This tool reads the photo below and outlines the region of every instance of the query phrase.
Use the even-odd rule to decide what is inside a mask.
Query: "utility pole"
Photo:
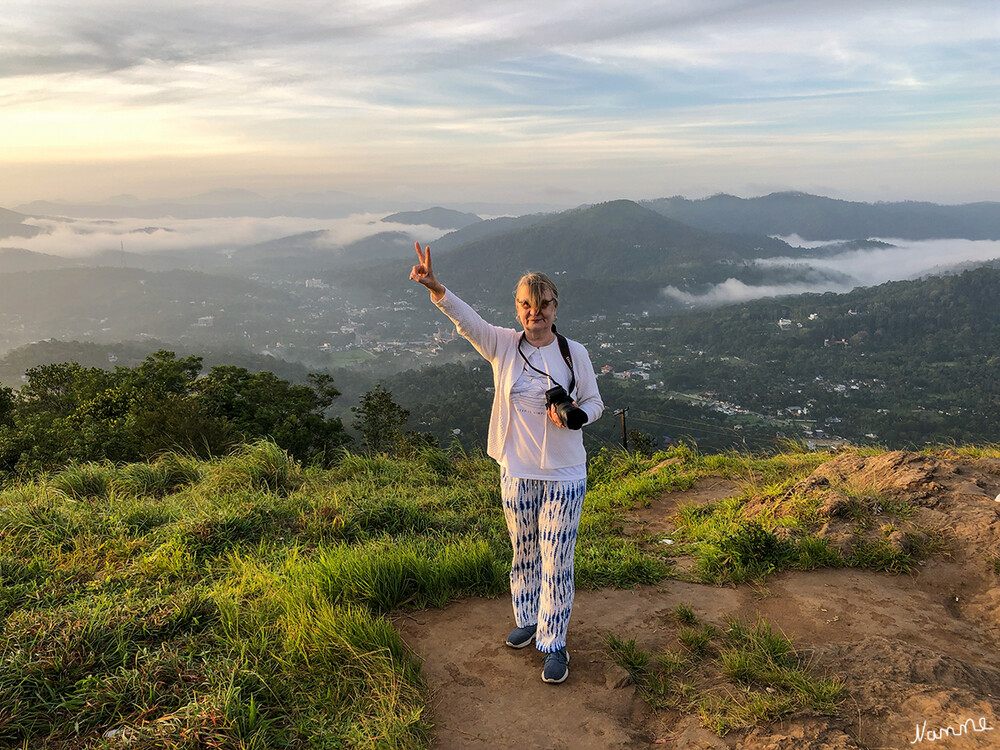
[[[617,410],[613,413],[617,416],[620,415],[622,423],[622,439],[623,449],[627,451],[628,447],[626,425],[626,417],[629,407],[625,407]]]

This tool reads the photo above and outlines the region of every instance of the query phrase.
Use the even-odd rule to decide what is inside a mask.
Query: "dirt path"
[[[431,719],[435,726],[435,748],[564,748],[571,750],[660,747],[711,748],[1000,748],[1000,665],[994,572],[969,564],[1000,544],[1000,504],[992,501],[1000,486],[1000,470],[966,465],[950,476],[936,464],[923,480],[936,483],[932,512],[946,515],[953,530],[977,525],[973,550],[961,545],[920,567],[919,575],[895,576],[850,569],[789,572],[770,577],[764,586],[718,587],[675,580],[624,591],[578,591],[570,631],[570,679],[560,687],[540,682],[541,656],[533,647],[517,651],[502,645],[512,621],[509,599],[466,599],[439,610],[424,610],[399,620],[404,639],[423,660],[423,672],[432,690]],[[699,619],[723,629],[726,615],[767,619],[789,636],[818,672],[843,677],[849,696],[839,718],[797,713],[779,724],[721,738],[699,726],[697,718],[670,711],[653,713],[605,651],[605,634],[634,639],[649,651],[677,645],[670,613],[681,602],[691,605]],[[707,502],[739,491],[732,482],[709,478],[688,492],[666,495],[635,513],[630,529],[669,534],[671,516],[682,503]],[[971,720],[960,736],[933,738],[938,729]],[[925,726],[923,739],[916,741],[919,726]]]

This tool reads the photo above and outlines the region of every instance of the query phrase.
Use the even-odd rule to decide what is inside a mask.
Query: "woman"
[[[589,356],[583,345],[556,334],[557,288],[545,274],[530,273],[521,278],[515,292],[515,314],[522,331],[490,325],[438,281],[432,269],[430,248],[415,244],[419,262],[409,276],[429,289],[432,301],[456,324],[458,330],[493,367],[495,389],[488,438],[488,454],[500,464],[503,507],[513,550],[511,592],[516,626],[505,641],[508,646],[521,649],[535,640],[537,648],[545,654],[541,679],[548,683],[561,683],[569,676],[566,636],[574,595],[574,548],[586,486],[586,457],[579,423],[593,422],[604,409]],[[565,390],[561,404],[545,397],[558,385]]]

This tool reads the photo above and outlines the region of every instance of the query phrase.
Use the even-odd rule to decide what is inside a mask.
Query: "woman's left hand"
[[[560,427],[565,428],[565,425],[560,417],[556,411],[554,404],[548,407],[547,412],[548,418],[555,424]],[[573,406],[576,407],[577,403],[573,401]]]

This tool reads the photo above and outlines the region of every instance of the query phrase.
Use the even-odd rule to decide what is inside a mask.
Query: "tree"
[[[400,441],[400,428],[408,421],[409,413],[393,401],[391,391],[385,390],[379,382],[373,390],[368,391],[361,397],[360,406],[350,408],[357,417],[352,424],[353,428],[361,432],[366,449],[372,453],[385,453],[393,449]]]
[[[70,461],[140,461],[164,450],[180,450],[204,456],[221,454],[240,442],[268,437],[299,460],[331,459],[339,447],[351,441],[339,418],[326,418],[325,412],[339,394],[329,375],[312,375],[309,385],[290,383],[269,372],[252,373],[242,367],[222,366],[199,378],[202,361],[197,355],[179,359],[171,352],[162,350],[150,355],[137,367],[118,367],[112,372],[65,362],[28,369],[24,386],[16,396],[10,389],[0,389],[0,471],[40,471],[54,469]]]
[[[9,423],[12,417],[15,407],[15,395],[13,389],[6,387],[0,387],[0,426]]]
[[[228,424],[243,441],[268,436],[299,460],[310,460],[320,456],[330,457],[335,450],[350,441],[339,418],[326,418],[324,413],[339,395],[329,375],[313,374],[309,376],[310,385],[292,384],[267,371],[252,373],[242,367],[217,366],[193,385],[200,405],[205,414]]]
[[[628,436],[629,445],[632,451],[643,457],[651,457],[656,450],[656,440],[649,434],[634,429],[629,431]]]

